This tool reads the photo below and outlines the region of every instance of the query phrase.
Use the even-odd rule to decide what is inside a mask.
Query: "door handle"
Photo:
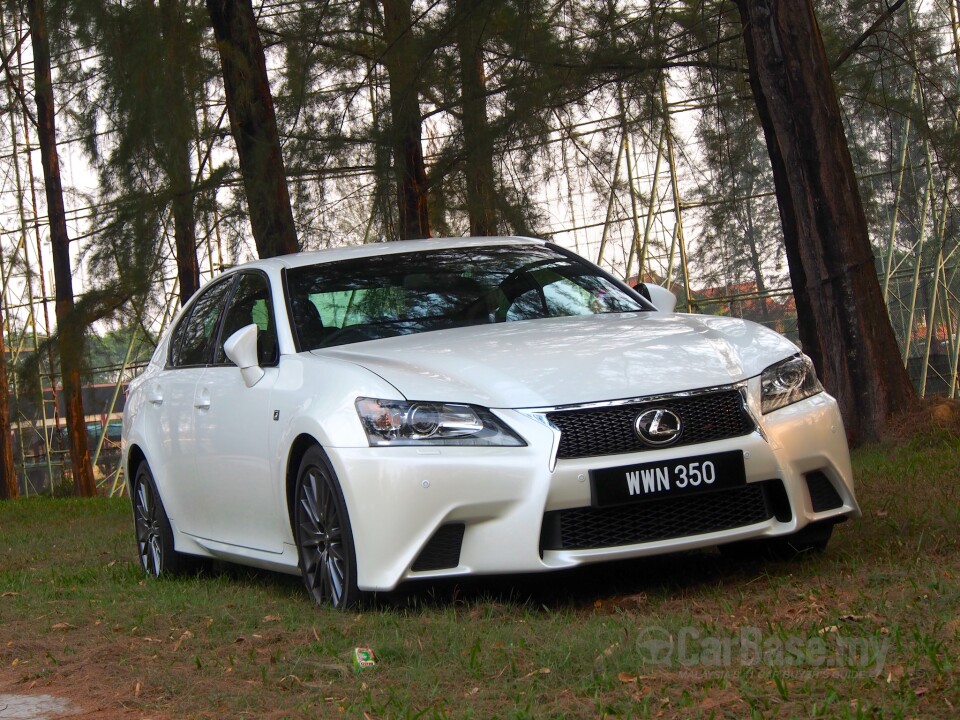
[[[194,404],[195,408],[203,410],[209,409],[211,403],[208,389],[205,388],[198,391]]]
[[[163,397],[161,388],[157,386],[153,386],[148,393],[147,399],[150,404],[161,405],[163,401]]]

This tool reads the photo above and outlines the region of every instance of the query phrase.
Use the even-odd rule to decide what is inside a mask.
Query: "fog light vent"
[[[459,565],[461,548],[466,525],[460,523],[443,525],[438,529],[417,558],[412,567],[413,571],[424,571],[454,568]]]
[[[817,471],[805,475],[813,512],[821,512],[838,508],[843,505],[843,501],[833,484],[823,472]]]

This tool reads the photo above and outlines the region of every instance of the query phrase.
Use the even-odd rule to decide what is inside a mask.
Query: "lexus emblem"
[[[637,434],[642,441],[653,446],[665,446],[677,442],[682,432],[682,425],[680,417],[671,410],[664,408],[653,408],[643,411],[635,420],[634,427]]]

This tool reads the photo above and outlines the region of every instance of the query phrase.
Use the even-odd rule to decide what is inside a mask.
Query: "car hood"
[[[476,326],[394,337],[313,351],[317,357],[333,357],[361,365],[393,385],[408,399],[471,403],[494,408],[535,408],[663,394],[730,384],[759,374],[767,366],[798,351],[796,346],[778,334],[756,324],[732,318],[642,312],[636,313],[554,318]]]

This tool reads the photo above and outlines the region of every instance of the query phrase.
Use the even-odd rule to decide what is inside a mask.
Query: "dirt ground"
[[[129,676],[133,670],[121,666],[117,659],[129,651],[129,640],[111,633],[102,626],[91,623],[90,627],[67,627],[53,635],[41,633],[22,642],[8,639],[5,648],[15,659],[5,667],[0,667],[0,720],[57,720],[61,718],[99,720],[175,720],[170,716],[146,709],[141,684],[132,678],[129,683],[118,683],[117,679]],[[76,642],[75,633],[84,633],[83,642]]]
[[[171,720],[169,716],[137,707],[138,703],[136,689],[117,688],[99,667],[97,658],[87,658],[83,663],[62,673],[57,673],[25,685],[17,681],[6,672],[0,672],[0,720],[58,720],[62,718],[92,720]]]

